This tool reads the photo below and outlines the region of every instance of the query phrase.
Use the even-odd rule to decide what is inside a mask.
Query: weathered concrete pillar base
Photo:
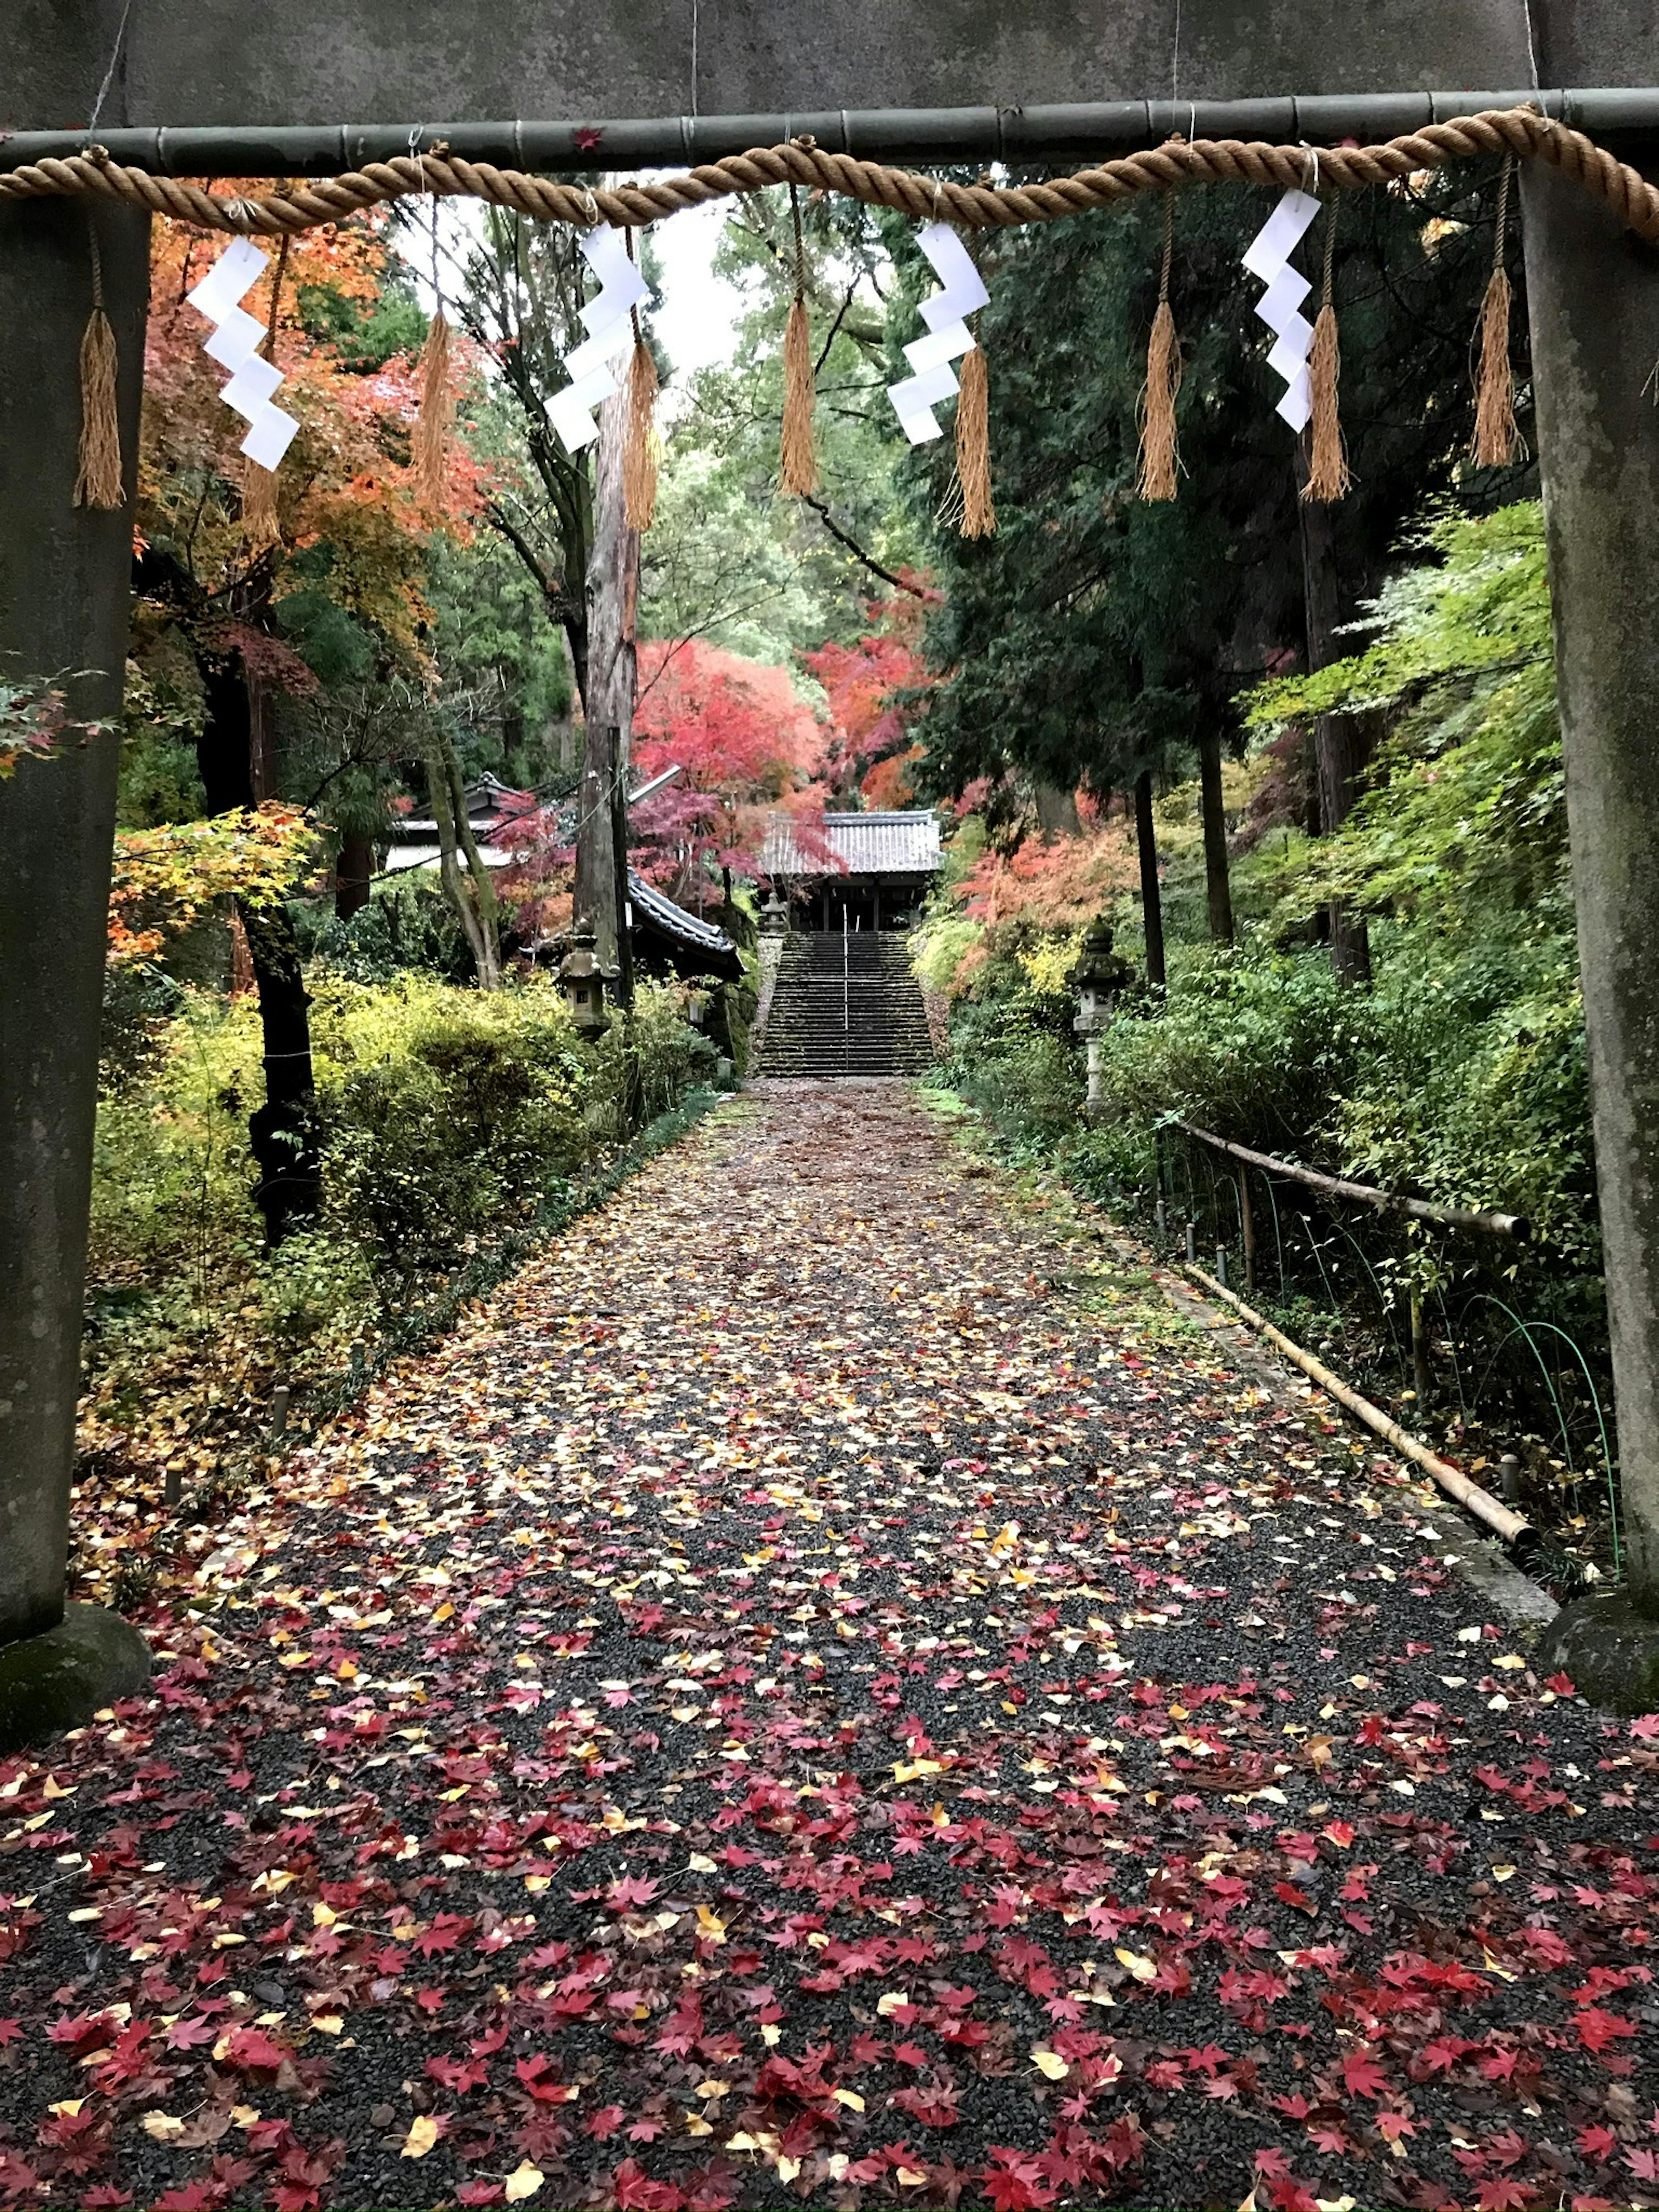
[[[116,1699],[138,1694],[150,1680],[152,1656],[142,1635],[119,1615],[92,1604],[70,1603],[58,1626],[42,1634],[0,1645],[0,1754],[43,1742],[85,1723]]]
[[[1539,1674],[1559,1670],[1571,1677],[1577,1692],[1592,1704],[1613,1712],[1631,1717],[1659,1711],[1659,1620],[1638,1611],[1624,1593],[1613,1592],[1577,1601],[1564,1608],[1545,1631],[1534,1662]]]

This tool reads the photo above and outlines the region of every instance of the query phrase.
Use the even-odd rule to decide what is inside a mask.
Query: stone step
[[[858,932],[796,933],[783,946],[758,1072],[764,1075],[799,1078],[911,1074],[923,1072],[933,1061],[931,1034],[902,935]]]

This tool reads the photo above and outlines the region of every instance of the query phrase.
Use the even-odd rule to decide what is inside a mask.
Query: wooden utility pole
[[[623,463],[628,405],[625,386],[600,408],[594,489],[594,540],[586,585],[588,647],[585,744],[578,811],[574,913],[593,929],[595,956],[607,979],[620,981],[626,886],[625,837],[617,835],[617,808],[624,807],[636,682],[635,630],[640,568],[640,534],[628,526],[624,512]]]

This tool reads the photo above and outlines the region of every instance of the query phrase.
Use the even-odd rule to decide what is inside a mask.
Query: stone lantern
[[[560,981],[578,1035],[586,1042],[594,1042],[609,1029],[611,1020],[605,1011],[605,980],[594,952],[596,939],[592,927],[580,922],[573,931],[570,945],[559,967]]]
[[[774,886],[760,911],[760,927],[763,933],[769,935],[780,935],[787,933],[788,927],[789,910]]]
[[[1100,1039],[1110,1024],[1118,995],[1131,977],[1131,968],[1115,951],[1112,928],[1103,917],[1097,917],[1084,937],[1078,959],[1066,979],[1078,993],[1079,1012],[1073,1024],[1074,1032],[1085,1041],[1088,1084],[1085,1117],[1091,1121],[1099,1118],[1104,1109],[1101,1083]]]

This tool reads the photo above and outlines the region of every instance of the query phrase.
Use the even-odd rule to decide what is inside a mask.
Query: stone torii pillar
[[[118,752],[118,729],[110,726],[53,759],[25,761],[0,787],[0,1749],[84,1722],[99,1707],[143,1686],[149,1664],[142,1638],[114,1613],[64,1603],[100,1026]],[[132,520],[131,503],[149,277],[149,218],[123,207],[49,200],[0,209],[0,679],[61,677],[76,714],[116,723],[126,653]],[[118,339],[122,443],[130,503],[99,513],[74,506],[80,421],[78,354],[93,298],[88,220],[96,224],[106,305]]]
[[[1525,165],[1522,183],[1527,273],[1572,862],[1621,1469],[1626,1593],[1569,1605],[1547,1632],[1547,1653],[1592,1698],[1632,1712],[1659,1709],[1659,415],[1644,386],[1659,354],[1659,251],[1626,231],[1606,207],[1541,163]],[[1659,146],[1618,149],[1650,177],[1659,173]]]

